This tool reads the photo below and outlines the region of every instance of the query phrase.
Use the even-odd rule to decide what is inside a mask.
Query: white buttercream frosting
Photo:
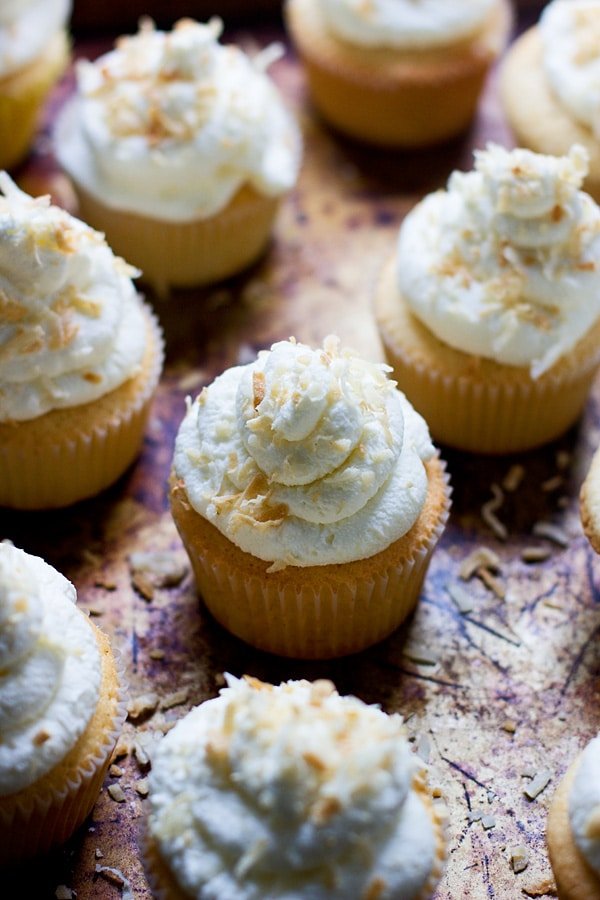
[[[70,13],[71,4],[70,0],[1,0],[0,5],[0,77],[9,75],[27,65],[40,55],[49,41],[65,26]]]
[[[112,254],[102,235],[51,203],[48,197],[33,199],[18,189],[6,174],[1,173],[0,184],[4,196],[0,198],[0,422],[32,419],[54,409],[87,403],[118,387],[139,370],[145,347],[145,315],[131,278],[137,272]]]
[[[600,735],[590,742],[584,750],[578,764],[575,778],[570,791],[568,805],[570,823],[573,836],[578,847],[592,868],[600,877]]]
[[[600,0],[554,0],[544,10],[539,25],[542,42],[544,71],[553,92],[569,114],[581,124],[591,129],[596,137],[600,139]]]
[[[397,268],[399,291],[417,317],[442,341],[464,352],[490,358],[502,364],[529,367],[533,377],[538,377],[574,346],[600,316],[600,211],[594,201],[579,189],[587,170],[587,155],[581,147],[573,147],[568,156],[557,158],[519,149],[511,151],[489,144],[486,151],[475,151],[475,172],[452,174],[447,190],[429,195],[411,211],[401,227],[398,244]]]
[[[320,4],[328,26],[336,36],[353,44],[364,46],[389,47],[405,49],[434,47],[449,44],[468,37],[481,28],[497,0],[393,0],[320,0]]]
[[[340,351],[337,339],[327,338],[321,350],[291,341],[275,343],[270,351],[262,351],[254,363],[226,371],[191,403],[176,440],[174,471],[183,480],[189,503],[237,546],[259,558],[283,565],[307,566],[346,562],[375,555],[410,530],[424,505],[428,487],[424,461],[434,454],[425,423],[385,374],[390,368],[364,361],[349,351]]]
[[[48,772],[69,752],[85,729],[98,702],[101,677],[101,659],[95,636],[86,618],[75,606],[76,593],[72,584],[44,561],[4,542],[0,544],[0,796],[10,795],[26,788]]]
[[[223,208],[243,185],[250,185],[263,195],[278,196],[293,187],[299,168],[301,141],[298,127],[284,106],[277,89],[264,70],[274,57],[271,48],[251,59],[238,47],[219,44],[220,20],[213,20],[206,25],[182,19],[170,33],[156,31],[147,21],[135,36],[120,39],[115,49],[93,63],[81,62],[77,67],[78,97],[66,110],[57,127],[56,152],[64,168],[105,205],[167,220],[183,221],[209,217]]]
[[[340,697],[330,682],[289,681],[276,687],[250,679],[238,680],[227,675],[228,687],[215,699],[200,705],[179,721],[158,746],[151,773],[149,831],[170,871],[189,896],[235,900],[302,900],[378,898],[409,900],[420,896],[436,862],[436,837],[431,817],[412,781],[423,767],[408,747],[402,719],[352,697]]]

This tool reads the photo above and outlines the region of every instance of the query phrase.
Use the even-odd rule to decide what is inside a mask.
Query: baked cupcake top
[[[600,138],[600,0],[553,0],[543,11],[539,25],[542,42],[544,71],[554,94],[570,115],[581,124],[591,129],[596,137]]]
[[[0,797],[21,791],[50,771],[70,750],[84,731],[98,702],[101,678],[101,659],[95,636],[85,617],[75,606],[76,593],[72,584],[43,560],[4,542],[0,544]]]
[[[226,675],[228,687],[181,719],[162,741],[155,753],[150,781],[149,834],[179,885],[192,896],[225,896],[234,900],[262,900],[266,897],[357,900],[364,897],[419,898],[434,869],[440,868],[436,825],[415,784],[423,764],[410,752],[401,719],[351,697],[340,697],[330,682],[290,681],[275,687],[247,677],[241,681]]]
[[[590,742],[584,750],[578,764],[575,778],[569,796],[568,808],[572,834],[579,849],[595,872],[600,876],[600,735]]]
[[[271,47],[251,59],[238,47],[221,45],[218,40],[223,25],[217,18],[204,25],[185,18],[168,33],[155,30],[149,19],[143,22],[137,35],[119,39],[115,49],[92,63],[83,61],[77,66],[78,98],[67,108],[57,127],[56,153],[65,169],[106,205],[167,220],[180,221],[209,217],[223,208],[243,185],[248,184],[264,195],[276,196],[293,187],[299,167],[301,143],[298,127],[286,109],[276,88],[264,71],[275,56]]]
[[[375,555],[411,529],[422,508],[429,488],[424,462],[435,453],[425,423],[387,377],[388,367],[363,360],[350,351],[340,350],[337,338],[327,338],[322,349],[314,349],[292,340],[276,343],[252,364],[227,370],[191,403],[176,440],[174,471],[184,482],[187,497],[195,510],[215,525],[232,542],[255,557],[275,563],[273,568],[341,563]]]
[[[600,315],[600,210],[594,201],[579,189],[587,172],[587,156],[582,147],[573,147],[566,157],[545,156],[521,149],[510,151],[491,143],[485,151],[475,151],[475,171],[451,174],[447,189],[428,196],[409,213],[399,232],[396,276],[400,293],[416,316],[440,339],[458,350],[493,359],[505,365],[529,367],[532,377],[539,377],[578,342]]]
[[[144,311],[131,279],[137,272],[114,255],[100,234],[51,203],[48,197],[33,198],[19,190],[6,173],[0,173],[0,188],[5,196],[0,196],[0,422],[29,420],[54,409],[87,403],[116,388],[138,371],[145,347]]]
[[[441,46],[469,37],[483,25],[496,0],[416,0],[330,0],[319,0],[327,23],[332,32],[341,39],[357,45],[414,49]]]
[[[3,0],[0,4],[0,76],[8,75],[32,62],[43,50],[52,37],[64,27],[70,14],[71,4],[70,0]]]

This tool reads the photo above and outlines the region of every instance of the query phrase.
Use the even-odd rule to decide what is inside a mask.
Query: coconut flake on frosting
[[[276,196],[290,189],[297,178],[301,147],[299,130],[264,68],[275,58],[270,47],[252,59],[237,47],[218,43],[223,23],[215,18],[205,25],[184,18],[169,32],[157,31],[148,19],[142,21],[138,35],[120,38],[114,50],[91,63],[83,61],[77,66],[78,98],[68,106],[57,127],[56,151],[63,167],[104,204],[161,219],[180,221],[209,217],[222,209],[245,183],[267,196]]]
[[[22,790],[50,771],[71,749],[85,729],[97,704],[100,689],[101,669],[100,653],[91,627],[75,605],[76,595],[73,584],[42,560],[4,542],[0,544],[0,798]]]
[[[483,26],[496,0],[392,0],[319,0],[324,16],[331,31],[339,38],[360,46],[390,47],[409,50],[442,46],[470,37]]]
[[[266,897],[358,900],[367,897],[410,900],[421,896],[434,868],[438,868],[436,826],[423,801],[423,765],[409,749],[401,716],[387,714],[352,697],[340,697],[330,682],[289,681],[276,687],[246,676],[242,681],[229,676],[220,696],[197,707],[177,723],[160,744],[154,756],[150,784],[149,834],[179,886],[191,896],[227,897],[231,900],[262,900]]]
[[[600,138],[600,0],[555,0],[546,6],[540,19],[539,27],[542,43],[544,70],[551,88],[557,98],[570,115]]]
[[[139,370],[145,346],[145,329],[143,308],[131,279],[138,272],[113,255],[102,235],[50,203],[49,197],[32,198],[18,189],[6,173],[0,173],[0,188],[5,196],[0,196],[0,422],[29,420],[54,409],[87,403],[118,387]]]
[[[592,740],[583,751],[569,796],[568,806],[571,830],[577,846],[596,873],[600,876],[600,736]]]
[[[350,351],[340,349],[337,338],[327,338],[322,349],[314,349],[292,340],[276,343],[252,364],[227,370],[191,404],[177,437],[174,460],[175,475],[183,479],[190,504],[240,548],[264,560],[283,565],[309,566],[343,562],[372,556],[409,531],[421,512],[427,493],[427,476],[423,462],[434,454],[425,423],[387,377],[388,366],[366,362]]]
[[[587,151],[575,145],[566,157],[547,156],[520,149],[510,151],[491,143],[485,151],[475,151],[475,171],[451,174],[447,190],[428,195],[407,217],[401,227],[398,244],[397,269],[399,291],[416,315],[441,340],[461,351],[493,359],[502,364],[528,367],[536,379],[576,344],[600,316],[600,209],[580,188],[587,171]]]

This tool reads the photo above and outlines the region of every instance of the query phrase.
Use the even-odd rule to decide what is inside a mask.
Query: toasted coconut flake
[[[562,475],[556,475],[547,479],[541,484],[542,491],[549,493],[557,490],[564,485],[564,479]]]
[[[462,580],[467,581],[479,572],[477,570],[485,569],[494,573],[500,572],[502,564],[500,558],[494,551],[487,547],[483,546],[479,546],[472,551],[462,562],[459,568],[458,574]]]
[[[485,814],[487,815],[483,815],[481,820],[483,829],[486,830],[490,830],[496,826],[496,821],[494,816],[490,814]]]
[[[490,487],[493,497],[484,504],[481,509],[481,514],[484,521],[490,528],[499,540],[504,541],[508,538],[508,528],[496,517],[496,511],[502,506],[504,499],[504,493],[500,487],[493,482]]]
[[[165,696],[160,703],[160,709],[166,710],[183,704],[187,701],[189,693],[188,688],[182,688]]]
[[[474,610],[474,604],[471,595],[458,584],[448,583],[446,589],[449,595],[461,614],[466,614]]]
[[[556,896],[557,894],[557,890],[555,882],[549,877],[548,877],[534,884],[522,888],[522,890],[527,896],[535,898],[536,897],[543,897],[547,895]]]
[[[513,492],[517,490],[521,484],[525,475],[525,467],[520,464],[513,464],[510,468],[502,481],[502,488],[507,492]]]
[[[535,546],[529,546],[524,548],[523,548],[520,555],[523,562],[530,563],[536,563],[546,561],[552,554],[551,549],[547,547]]]
[[[542,770],[535,775],[528,786],[524,789],[524,793],[530,800],[534,800],[542,793],[549,783],[552,777],[552,773],[548,770]]]
[[[119,783],[115,783],[108,786],[107,790],[110,796],[115,802],[120,803],[125,802],[126,796],[122,788]]]
[[[149,784],[147,778],[141,778],[136,781],[134,786],[137,793],[142,797],[148,796],[149,790]]]
[[[72,900],[77,896],[75,892],[67,886],[63,884],[56,886],[54,895],[57,900]]]
[[[127,705],[128,719],[135,721],[152,714],[157,708],[159,701],[158,693],[153,692],[148,692],[132,699]]]
[[[528,849],[523,845],[521,844],[510,848],[510,860],[512,869],[515,874],[519,874],[527,868],[529,859]]]
[[[439,662],[439,658],[437,654],[432,648],[422,645],[412,644],[404,647],[402,656],[404,656],[414,663],[429,666],[434,666]]]
[[[547,539],[564,548],[568,547],[569,543],[569,537],[563,528],[551,522],[540,520],[534,524],[532,531],[534,535]]]
[[[489,589],[500,599],[504,599],[506,594],[506,587],[502,582],[487,569],[483,567],[477,570],[476,574],[486,586]]]

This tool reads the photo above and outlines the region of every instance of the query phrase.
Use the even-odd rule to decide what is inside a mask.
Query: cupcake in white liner
[[[548,816],[547,839],[551,863],[561,900],[595,900],[600,894],[600,737],[596,737],[584,749],[570,766],[560,784],[552,800]]]
[[[5,543],[0,543],[0,865],[16,863],[66,841],[88,815],[96,800],[126,713],[120,685],[122,677],[106,636],[75,606],[76,592],[72,584],[43,560]]]
[[[276,343],[252,364],[227,370],[190,403],[177,437],[171,479],[171,511],[193,567],[200,595],[216,619],[237,636],[262,649],[287,656],[325,658],[357,652],[386,637],[415,609],[432,552],[449,517],[450,493],[444,465],[431,442],[425,423],[386,375],[387,366],[370,363],[329,337],[317,350],[291,340]]]
[[[580,190],[587,168],[585,150],[575,146],[567,157],[552,157],[491,145],[484,151],[475,151],[475,171],[451,175],[447,190],[430,194],[411,211],[401,226],[396,254],[383,271],[375,297],[375,311],[387,358],[400,387],[427,421],[434,439],[461,449],[487,453],[515,452],[535,447],[556,438],[575,422],[582,410],[600,361],[600,210],[591,197]]]
[[[5,173],[0,175],[0,269],[0,505],[24,509],[61,507],[98,493],[117,479],[139,453],[152,398],[159,379],[163,360],[163,336],[154,315],[138,295],[131,279],[137,271],[113,254],[101,234],[52,204],[48,197],[33,199],[19,190]]]
[[[50,91],[68,65],[69,43],[65,27],[71,10],[71,0],[4,0],[0,5],[0,169],[14,167],[25,156],[33,139],[43,105]]]
[[[299,130],[265,70],[279,51],[268,48],[251,60],[240,48],[219,44],[222,23],[217,18],[204,25],[184,18],[169,32],[156,31],[149,20],[144,20],[137,35],[120,38],[114,50],[95,61],[78,63],[78,95],[65,109],[56,127],[56,154],[79,194],[81,217],[104,233],[114,250],[141,269],[144,279],[164,294],[169,288],[206,284],[230,276],[255,261],[267,245],[280,199],[294,186],[300,162],[301,142]]]
[[[600,203],[600,102],[598,88],[600,73],[600,0],[554,0],[546,4],[538,24],[526,31],[509,49],[502,66],[500,85],[504,112],[519,144],[539,153],[563,155],[576,143],[582,145],[589,155],[589,167],[584,188]]]
[[[340,697],[330,682],[288,681],[276,687],[247,677],[241,681],[226,675],[228,686],[216,697],[189,712],[161,742],[153,758],[145,846],[146,869],[155,897],[162,900],[210,896],[241,900],[276,898],[323,900],[357,900],[380,897],[389,900],[423,900],[430,897],[442,871],[445,853],[444,814],[433,802],[427,786],[425,766],[409,749],[401,716],[389,715],[352,697]]]

